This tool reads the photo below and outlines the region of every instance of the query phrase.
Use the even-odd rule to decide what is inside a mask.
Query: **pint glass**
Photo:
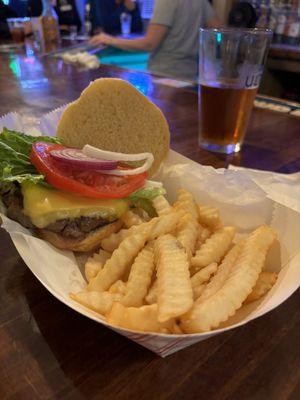
[[[239,151],[243,142],[247,126],[264,67],[265,62],[272,35],[272,31],[265,29],[251,29],[247,30],[237,29],[200,29],[199,66],[199,145],[204,149],[228,154]]]
[[[12,40],[17,43],[23,43],[25,39],[25,34],[24,27],[23,23],[28,20],[30,19],[26,18],[8,18],[7,21],[8,26],[11,34]]]

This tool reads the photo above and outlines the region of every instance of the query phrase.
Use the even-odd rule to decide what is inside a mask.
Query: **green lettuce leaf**
[[[131,200],[144,199],[148,200],[152,200],[158,196],[166,194],[166,190],[164,188],[160,187],[144,187],[134,192],[129,196]]]
[[[132,193],[129,197],[131,204],[135,207],[141,208],[152,218],[156,216],[157,216],[156,212],[152,204],[152,200],[156,197],[160,195],[164,195],[166,192],[164,188],[154,187],[145,187],[143,188],[138,190]]]
[[[20,183],[26,180],[31,181],[35,183],[44,181],[44,177],[37,171],[30,161],[30,154],[33,143],[41,141],[41,142],[54,143],[61,143],[60,139],[56,137],[39,136],[39,137],[32,136],[4,128],[0,135],[0,182],[11,182],[15,181]]]

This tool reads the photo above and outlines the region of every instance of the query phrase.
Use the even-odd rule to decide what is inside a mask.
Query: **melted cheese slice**
[[[46,188],[41,185],[32,184],[28,182],[22,183],[23,205],[23,211],[31,220],[33,224],[39,228],[44,228],[48,225],[62,219],[75,219],[83,216],[88,217],[99,217],[104,219],[109,222],[119,219],[128,209],[129,205],[127,200],[123,199],[95,199],[81,196],[77,196],[73,194],[53,189]]]

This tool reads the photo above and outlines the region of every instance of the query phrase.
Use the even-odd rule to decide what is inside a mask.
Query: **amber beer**
[[[200,85],[199,94],[199,138],[199,142],[205,142],[219,146],[224,146],[242,143],[245,133],[252,108],[255,97],[257,92],[257,88],[231,88]]]
[[[12,40],[16,43],[20,43],[24,42],[25,38],[25,35],[23,27],[13,27],[10,32],[12,37]]]
[[[23,43],[25,38],[24,24],[25,20],[28,20],[25,18],[8,18],[7,21],[12,38],[14,42],[19,43]]]
[[[273,33],[267,29],[237,29],[233,28],[207,29],[200,28],[199,43],[199,146],[206,150],[228,154],[240,151],[244,138],[253,104],[260,82],[268,50]]]

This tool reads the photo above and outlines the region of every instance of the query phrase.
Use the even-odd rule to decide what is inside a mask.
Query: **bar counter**
[[[300,398],[300,295],[299,291],[272,312],[243,326],[194,345],[165,359],[160,358],[138,345],[71,310],[54,298],[38,281],[26,266],[16,251],[8,235],[0,230],[0,256],[1,260],[0,291],[1,306],[0,321],[0,396],[1,400],[68,399],[76,400],[89,399],[141,399],[278,400],[296,400]],[[254,109],[243,150],[238,154],[230,156],[217,155],[200,149],[197,144],[197,94],[194,88],[176,88],[157,83],[151,74],[128,71],[103,65],[99,69],[84,71],[53,58],[13,53],[0,54],[0,115],[13,111],[21,113],[28,121],[77,98],[82,90],[95,78],[111,76],[128,80],[158,105],[167,117],[172,133],[171,148],[200,163],[224,168],[230,164],[285,173],[300,171],[300,118],[268,110]]]
[[[300,46],[283,44],[272,44],[270,48],[269,55],[270,57],[277,58],[283,58],[293,60],[300,60]]]
[[[294,83],[298,90],[300,89],[299,84],[295,81],[298,79],[300,71],[300,46],[295,46],[284,44],[273,44],[270,48],[269,54],[268,56],[267,67],[273,70],[277,70],[282,71],[298,74],[298,77],[294,77],[296,78]]]

